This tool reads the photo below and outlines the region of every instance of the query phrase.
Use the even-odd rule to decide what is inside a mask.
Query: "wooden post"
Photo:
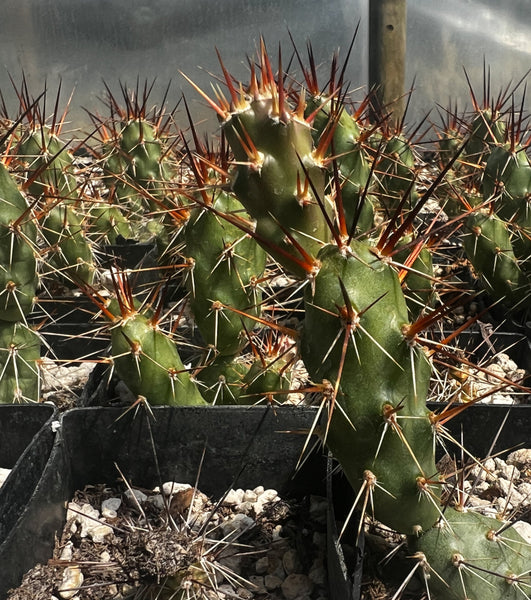
[[[375,94],[375,102],[374,111],[375,115],[391,113],[390,122],[396,124],[400,123],[404,112],[405,103],[404,96],[406,37],[406,8],[407,0],[369,0],[369,87]]]

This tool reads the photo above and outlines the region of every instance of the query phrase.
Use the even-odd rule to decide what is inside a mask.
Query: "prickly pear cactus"
[[[32,310],[35,298],[38,279],[36,271],[36,249],[37,231],[27,203],[5,166],[0,162],[0,221],[1,225],[0,238],[0,263],[2,267],[0,271],[0,319],[7,321],[23,321]]]
[[[190,296],[190,304],[198,327],[206,343],[220,355],[235,355],[247,344],[246,332],[254,328],[253,318],[260,315],[261,293],[255,282],[263,275],[267,256],[254,239],[216,213],[229,216],[241,217],[244,208],[233,195],[220,190],[213,190],[209,208],[199,207],[192,212],[185,228],[184,234],[187,259],[191,266],[186,281]]]
[[[38,402],[40,397],[40,375],[39,368],[41,344],[41,337],[25,324],[21,322],[8,322],[0,321],[0,404]]]
[[[407,336],[409,321],[407,307],[396,272],[376,256],[366,244],[354,243],[343,251],[333,246],[324,247],[318,257],[322,265],[312,285],[306,289],[304,331],[301,346],[302,357],[313,381],[328,381],[335,397],[326,441],[356,491],[362,490],[374,504],[375,517],[394,528],[410,534],[428,529],[437,518],[436,491],[431,491],[429,480],[436,471],[433,449],[433,433],[425,403],[431,368],[422,348],[416,346]]]
[[[174,340],[160,328],[156,315],[148,312],[147,314],[138,309],[130,296],[125,296],[103,308],[107,316],[113,321],[111,329],[111,354],[112,362],[119,376],[136,396],[143,397],[152,405],[201,405],[206,404],[183,364]]]

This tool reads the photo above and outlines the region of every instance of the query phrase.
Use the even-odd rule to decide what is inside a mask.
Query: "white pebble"
[[[522,497],[522,507],[526,507],[531,505],[531,483],[525,482],[521,482],[517,488],[519,493]]]
[[[113,529],[109,526],[104,524],[97,525],[96,525],[87,529],[87,533],[95,543],[103,543],[108,535],[110,535],[113,533]]]
[[[60,597],[66,600],[73,598],[79,590],[83,583],[84,577],[79,566],[70,566],[64,569],[62,581],[58,589]]]
[[[117,512],[122,502],[120,498],[116,498],[112,497],[102,501],[102,517],[109,518],[113,519],[117,517]]]
[[[246,490],[244,493],[243,498],[243,502],[256,502],[258,498],[258,494],[255,491],[251,490]]]
[[[181,483],[171,481],[163,483],[162,488],[163,493],[167,496],[170,496],[177,493],[188,489],[192,487],[190,484],[185,483]]]
[[[274,501],[279,499],[277,490],[271,489],[266,489],[258,496],[258,500],[263,503],[268,502]]]
[[[513,524],[513,527],[517,532],[525,541],[526,543],[531,544],[531,524],[527,522],[523,521],[518,521]]]
[[[225,506],[230,506],[239,504],[243,501],[244,491],[245,490],[240,489],[236,490],[229,490],[223,500],[222,504]]]
[[[61,552],[60,556],[60,560],[65,561],[70,561],[72,560],[73,552],[73,543],[72,541],[68,541]]]
[[[522,470],[531,470],[531,449],[525,448],[524,449],[520,449],[513,452],[507,457],[507,464],[513,465]]]

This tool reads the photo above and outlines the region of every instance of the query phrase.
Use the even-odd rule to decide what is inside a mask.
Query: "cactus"
[[[39,361],[40,357],[40,337],[26,324],[26,319],[33,309],[38,279],[36,271],[36,228],[32,220],[30,211],[25,199],[3,163],[0,163],[0,228],[0,286],[2,290],[0,305],[0,403],[27,402],[38,402],[40,393]]]
[[[111,359],[117,373],[135,395],[144,399],[152,405],[201,405],[206,404],[182,362],[174,340],[159,326],[159,311],[152,312],[148,307],[139,306],[133,297],[127,280],[121,275],[117,274],[116,279],[117,298],[109,303],[104,302],[101,298],[94,298],[111,323]]]
[[[441,139],[440,169],[422,197],[415,181],[420,159],[400,127],[392,131],[382,122],[368,123],[363,115],[368,99],[355,111],[347,102],[333,65],[328,93],[319,89],[313,64],[303,71],[307,87],[286,86],[280,58],[276,75],[262,41],[257,66],[251,62],[249,85],[236,82],[221,63],[229,98],[219,91],[215,102],[195,86],[215,110],[232,155],[221,149],[221,164],[199,140],[192,124],[194,152],[180,135],[195,185],[174,183],[176,171],[162,111],[146,115],[147,88],[124,94],[125,110],[110,94],[111,121],[93,117],[100,133],[100,147],[92,152],[102,163],[107,190],[82,213],[70,155],[53,128],[36,130],[17,142],[18,160],[24,160],[28,191],[37,196],[36,212],[55,270],[69,273],[110,321],[111,364],[136,397],[152,404],[185,405],[283,403],[290,393],[290,371],[298,351],[327,418],[318,432],[341,466],[355,493],[355,506],[404,535],[428,588],[428,596],[518,600],[525,588],[531,551],[511,529],[500,533],[497,521],[467,513],[462,507],[445,504],[440,491],[445,480],[436,472],[435,443],[441,432],[441,416],[426,409],[434,349],[418,334],[444,315],[449,306],[433,285],[433,232],[416,218],[424,204],[437,193],[455,223],[461,220],[462,241],[467,256],[492,295],[526,311],[529,304],[529,210],[530,168],[526,142],[502,119],[500,103],[478,105],[468,127],[456,120]],[[36,227],[26,201],[3,166],[0,170],[0,195],[4,203],[0,241],[5,301],[0,307],[0,401],[24,400],[38,396],[36,335],[22,323],[32,306],[36,283],[35,267]],[[155,236],[171,271],[180,270],[186,282],[188,307],[204,342],[206,359],[184,366],[174,332],[165,331],[161,301],[154,307],[135,298],[125,276],[112,270],[115,298],[108,302],[91,287],[91,255],[86,244],[85,216],[98,239],[137,236]],[[303,316],[291,331],[261,313],[280,311],[274,294],[262,296],[262,284],[276,268],[294,280]]]
[[[436,322],[438,313],[411,321],[401,280],[427,246],[406,235],[423,203],[432,195],[456,161],[457,153],[445,160],[445,166],[419,201],[414,185],[415,160],[408,145],[399,135],[383,137],[386,150],[370,156],[381,194],[394,198],[395,217],[380,232],[357,240],[348,225],[340,195],[336,193],[332,212],[322,191],[330,189],[331,170],[337,187],[340,157],[334,162],[331,144],[338,143],[345,108],[323,109],[332,102],[313,87],[310,91],[318,108],[303,111],[305,92],[286,94],[281,66],[275,79],[262,43],[260,59],[262,78],[259,83],[253,66],[250,85],[236,84],[223,67],[231,101],[218,94],[218,103],[208,100],[217,112],[236,159],[231,188],[256,221],[256,238],[293,276],[305,278],[304,315],[300,344],[301,356],[313,382],[321,386],[330,415],[321,433],[354,489],[357,505],[364,511],[371,510],[375,518],[409,537],[410,548],[417,555],[429,592],[445,599],[447,586],[462,576],[463,568],[482,569],[483,554],[489,557],[488,573],[483,569],[480,577],[466,579],[454,597],[519,598],[531,560],[530,548],[512,531],[507,555],[500,553],[501,541],[485,541],[485,531],[497,532],[498,524],[494,519],[481,518],[477,524],[472,516],[441,504],[440,491],[442,480],[437,474],[434,442],[439,432],[439,416],[425,408],[432,366],[429,353],[417,336],[425,325]],[[475,233],[467,238],[470,254],[487,263],[492,274],[500,271],[513,295],[519,287],[519,266],[512,256],[499,246],[501,233],[497,218],[470,210],[466,226]],[[293,198],[293,189],[301,190],[302,173],[312,192],[313,216],[320,221],[310,230]],[[479,140],[487,116],[483,113],[472,126],[474,141]],[[317,124],[311,144],[304,126],[314,118]],[[431,278],[430,258],[419,271]],[[298,165],[286,145],[287,139],[297,151]],[[504,129],[493,116],[490,129]],[[399,214],[406,206],[409,194],[409,217]],[[351,135],[358,135],[353,121],[348,121]],[[481,140],[481,151],[487,146],[496,140]],[[475,152],[469,139],[466,152]],[[400,276],[395,265],[405,264]],[[289,181],[290,195],[284,192]]]

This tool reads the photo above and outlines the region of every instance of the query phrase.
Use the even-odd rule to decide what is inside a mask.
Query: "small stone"
[[[152,504],[155,508],[159,510],[163,510],[165,508],[166,504],[163,495],[159,493],[157,493],[151,496],[150,497],[149,495],[146,502]]]
[[[513,483],[505,479],[500,478],[497,483],[497,487],[501,490],[507,499],[514,505],[520,505],[524,502],[524,498],[518,491]]]
[[[517,487],[518,492],[522,497],[522,507],[527,507],[531,505],[531,483],[525,482],[521,482]]]
[[[269,574],[278,577],[282,580],[284,579],[286,575],[281,557],[279,555],[271,553],[268,557],[269,562],[268,571]]]
[[[258,494],[255,491],[251,490],[246,490],[243,496],[243,502],[256,502],[258,498]]]
[[[277,542],[283,539],[282,532],[282,527],[281,525],[277,525],[273,528],[272,533],[272,540],[273,542]]]
[[[294,600],[298,598],[303,597],[306,595],[310,595],[313,589],[313,583],[307,575],[298,573],[293,573],[288,575],[281,585],[281,588],[286,600]]]
[[[488,500],[480,498],[476,496],[473,495],[468,498],[468,504],[470,507],[477,508],[488,507],[492,503]]]
[[[326,585],[327,577],[326,570],[324,566],[320,563],[314,566],[313,566],[311,570],[309,571],[308,575],[313,584],[318,586],[322,586]]]
[[[103,501],[101,508],[103,517],[113,519],[117,517],[117,511],[121,505],[122,501],[120,498],[115,497],[111,497]]]
[[[489,382],[494,383],[499,383],[504,377],[505,379],[506,374],[503,368],[498,364],[494,363],[485,368],[488,372],[487,378]]]
[[[238,535],[245,531],[250,529],[255,526],[255,521],[250,517],[246,515],[242,514],[236,514],[221,524],[221,528],[224,536],[228,536],[234,534]]]
[[[498,514],[502,515],[506,513],[513,508],[512,502],[506,498],[499,497],[494,500],[493,505],[496,510]]]
[[[127,501],[131,506],[136,507],[144,503],[148,497],[145,493],[140,490],[136,489],[131,490],[129,489],[124,492],[124,495]]]
[[[101,543],[105,542],[106,537],[112,534],[114,530],[110,526],[103,524],[99,525],[95,524],[95,526],[88,528],[87,531],[88,536],[96,543]]]
[[[72,566],[66,567],[63,573],[62,581],[58,589],[60,597],[66,600],[74,598],[74,597],[79,590],[83,583],[84,577],[80,567],[76,565],[77,566]]]
[[[193,487],[189,484],[185,483],[181,483],[171,481],[163,483],[162,488],[162,492],[167,496],[173,495],[178,492],[184,491]]]
[[[105,550],[100,554],[100,560],[103,562],[110,562],[111,558],[111,556],[109,552]]]
[[[283,581],[282,579],[275,575],[271,575],[269,574],[264,577],[264,583],[267,590],[271,591],[277,589],[282,585]]]
[[[117,497],[111,497],[102,501],[102,510],[104,509],[108,509],[114,511],[118,511],[122,503],[122,502],[121,498]]]
[[[518,521],[513,524],[513,527],[518,534],[524,539],[526,543],[531,544],[531,524],[527,522],[523,521]]]
[[[302,566],[296,550],[290,549],[283,554],[282,558],[282,562],[284,569],[287,574],[298,572],[301,570]]]
[[[258,486],[252,491],[258,496],[264,493],[264,487],[262,486]]]
[[[60,556],[60,560],[65,561],[70,561],[72,560],[73,552],[73,543],[72,541],[68,541],[61,552]]]
[[[259,495],[258,500],[263,503],[267,502],[271,502],[279,499],[278,493],[277,490],[271,489],[266,489]]]
[[[223,500],[222,504],[225,506],[230,506],[240,504],[243,500],[244,491],[241,489],[236,490],[229,490]]]
[[[259,575],[265,575],[268,571],[269,565],[269,561],[268,557],[260,557],[255,563],[255,572]]]
[[[267,593],[267,591],[264,580],[264,576],[253,575],[248,578],[254,593],[257,594],[262,594]]]
[[[316,522],[322,524],[326,523],[327,515],[328,503],[327,499],[320,496],[311,496],[310,501],[310,505],[309,510],[311,519]]]
[[[243,513],[244,514],[249,515],[254,512],[255,503],[250,501],[245,501],[238,505],[237,504],[237,509],[239,513]]]
[[[514,465],[509,465],[504,461],[500,460],[498,464],[498,475],[508,480],[517,481],[520,477],[520,470]]]
[[[522,471],[526,471],[531,475],[531,449],[520,449],[511,453],[507,458],[507,463],[515,466]]]

